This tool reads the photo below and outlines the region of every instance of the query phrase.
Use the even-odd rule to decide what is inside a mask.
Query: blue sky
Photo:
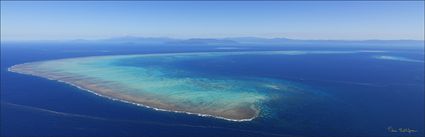
[[[124,36],[142,36],[147,37],[198,38],[244,37],[249,36],[272,38],[273,37],[282,37],[298,39],[340,39],[353,40],[376,39],[424,39],[424,1],[396,2],[379,2],[361,1],[327,2],[323,1],[313,2],[306,1],[298,2],[276,2],[244,1],[222,2],[166,1],[153,2],[141,1],[111,2],[102,1],[88,2],[40,2],[32,1],[10,2],[1,1],[1,40],[55,40],[78,39],[94,39]]]

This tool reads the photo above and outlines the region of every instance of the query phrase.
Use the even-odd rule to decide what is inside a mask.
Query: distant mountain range
[[[177,45],[230,45],[234,46],[243,45],[283,45],[307,45],[312,44],[317,45],[319,44],[336,45],[392,45],[408,44],[411,45],[424,45],[424,40],[305,40],[282,38],[270,38],[248,37],[241,37],[219,38],[198,38],[182,39],[178,39],[163,37],[144,37],[126,36],[124,37],[116,37],[112,38],[104,39],[91,40],[79,39],[68,41],[60,41],[63,42],[88,43],[94,43],[125,44],[158,45],[162,44]],[[42,42],[47,42],[45,41],[39,41]]]
[[[125,43],[144,44],[164,44],[187,45],[237,45],[241,44],[246,45],[285,45],[292,44],[290,45],[299,44],[424,44],[424,40],[302,40],[283,38],[269,38],[247,37],[243,37],[221,38],[199,38],[181,39],[177,39],[161,37],[138,37],[129,36],[125,37],[119,37],[106,39],[96,40],[86,40],[96,42],[121,43]]]

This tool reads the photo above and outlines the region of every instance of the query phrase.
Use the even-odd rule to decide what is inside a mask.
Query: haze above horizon
[[[368,40],[372,39],[395,40],[405,39],[424,40],[424,1],[393,2],[385,1],[379,2],[363,1],[352,2],[354,1],[330,2],[321,1],[315,2],[303,1],[299,2],[289,1],[270,1],[266,2],[254,1],[249,2],[237,1],[228,2],[220,1],[207,1],[203,2],[187,1],[182,2],[164,1],[155,2],[149,1],[126,1],[122,2],[110,1],[98,1],[84,2],[80,1],[70,2],[60,1],[52,2],[30,1],[1,1],[1,41],[12,40],[16,41],[23,40],[62,40],[85,39],[98,39],[127,36],[164,37],[185,39],[190,38],[211,38],[244,37],[279,38],[302,39],[347,40]]]

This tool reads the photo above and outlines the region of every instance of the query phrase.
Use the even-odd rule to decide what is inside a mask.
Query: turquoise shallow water
[[[158,54],[137,55],[104,56],[64,59],[23,64],[12,67],[12,71],[35,75],[69,83],[82,88],[87,89],[100,95],[161,110],[180,112],[205,116],[212,116],[229,120],[245,121],[253,119],[259,115],[270,115],[265,113],[267,109],[266,103],[271,100],[284,98],[286,93],[296,92],[303,93],[307,88],[302,85],[281,79],[276,79],[268,77],[219,75],[211,75],[193,72],[184,68],[172,65],[181,62],[185,62],[193,60],[212,60],[220,57],[254,55],[260,56],[279,55],[332,54],[347,54],[369,52],[382,52],[380,51],[256,51],[252,52],[216,52],[194,53]],[[212,64],[204,63],[207,66]]]

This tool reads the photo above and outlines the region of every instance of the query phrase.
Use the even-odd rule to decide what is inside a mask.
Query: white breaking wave
[[[86,119],[99,120],[103,121],[118,122],[132,123],[139,124],[148,124],[160,126],[179,126],[197,128],[206,128],[217,129],[226,130],[256,134],[272,136],[274,136],[293,137],[293,135],[278,134],[274,133],[265,132],[248,130],[232,128],[222,127],[217,126],[197,125],[188,124],[172,123],[167,123],[151,121],[137,121],[131,120],[117,119],[113,119],[101,117],[87,115],[71,113],[61,112],[47,109],[43,108],[36,107],[5,102],[1,102],[2,105],[6,105],[16,107],[14,108],[19,108],[27,110],[42,112],[59,116],[68,117],[84,118]]]

